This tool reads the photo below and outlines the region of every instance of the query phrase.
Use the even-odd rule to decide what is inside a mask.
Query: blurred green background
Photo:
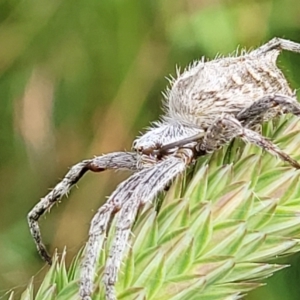
[[[71,0],[32,1],[0,0],[0,210],[0,299],[6,299],[8,290],[12,289],[19,293],[24,290],[31,276],[35,275],[35,282],[37,286],[47,268],[38,255],[28,229],[26,218],[28,212],[34,205],[65,173],[68,167],[81,160],[99,154],[116,150],[130,149],[133,138],[161,113],[161,92],[167,84],[166,75],[175,73],[175,65],[184,66],[204,55],[212,59],[217,53],[230,54],[240,45],[248,48],[255,47],[275,36],[288,38],[300,42],[300,0],[238,0],[234,1],[200,0],[166,0],[132,1],[112,0],[108,1],[94,0],[79,1]],[[42,230],[45,242],[52,253],[57,246],[60,252],[67,245],[69,262],[86,240],[90,221],[95,211],[126,174],[109,172],[101,174],[87,174],[80,183],[80,189],[74,189],[72,195],[42,220]],[[268,285],[251,293],[245,299],[300,299],[300,255],[283,260],[294,265],[280,272],[267,281]],[[279,63],[294,88],[300,88],[300,55],[285,53],[280,56]]]

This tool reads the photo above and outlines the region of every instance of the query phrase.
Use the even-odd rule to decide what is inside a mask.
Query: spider
[[[68,194],[71,189],[87,171],[98,172],[110,169],[123,169],[133,171],[133,175],[120,184],[92,219],[86,248],[81,269],[79,294],[81,299],[87,300],[91,298],[96,261],[105,239],[110,220],[114,215],[117,219],[115,233],[106,263],[103,278],[106,300],[116,300],[115,287],[123,257],[126,251],[132,226],[137,216],[139,208],[146,203],[153,200],[159,193],[200,156],[214,151],[238,137],[265,150],[298,169],[300,164],[259,133],[259,124],[286,112],[300,116],[300,105],[282,73],[276,65],[276,60],[282,49],[300,53],[300,44],[284,39],[274,38],[255,50],[231,57],[219,58],[207,62],[203,59],[192,64],[175,78],[171,79],[171,83],[165,94],[165,115],[134,142],[132,152],[115,152],[82,161],[72,167],[62,180],[55,186],[53,190],[38,202],[28,214],[29,227],[40,256],[51,265],[51,258],[43,244],[38,223],[39,218],[64,196]]]

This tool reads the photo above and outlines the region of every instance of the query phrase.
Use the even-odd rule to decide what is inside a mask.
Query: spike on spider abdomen
[[[203,60],[194,63],[170,82],[170,86],[165,94],[165,113],[161,120],[153,125],[148,131],[134,141],[133,152],[114,152],[83,161],[73,166],[61,182],[32,209],[28,216],[30,230],[39,252],[43,259],[49,262],[49,257],[43,244],[38,223],[39,218],[55,203],[61,200],[87,171],[99,172],[109,169],[123,169],[132,171],[133,175],[119,185],[106,202],[97,212],[92,220],[85,254],[83,259],[79,294],[81,299],[90,299],[93,289],[96,262],[112,216],[116,216],[116,229],[105,267],[103,280],[105,287],[106,300],[116,300],[115,287],[124,253],[128,247],[128,242],[132,227],[140,207],[153,199],[193,162],[200,156],[217,150],[237,137],[264,149],[295,168],[300,169],[299,163],[266,138],[256,131],[257,125],[280,114],[289,113],[299,116],[300,106],[286,79],[276,64],[276,60],[281,50],[285,50],[300,53],[300,44],[279,38],[275,38],[250,53],[243,52],[240,56],[220,58],[207,62]]]

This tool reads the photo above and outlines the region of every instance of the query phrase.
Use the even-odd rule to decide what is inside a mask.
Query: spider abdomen
[[[230,114],[235,116],[243,109],[265,96],[279,94],[294,97],[293,93],[280,69],[276,65],[276,61],[279,51],[273,50],[262,56],[258,56],[250,53],[242,56],[218,59],[208,62],[200,62],[184,71],[174,82],[168,94],[167,111],[170,118],[178,120],[188,125],[195,125],[204,129],[210,126],[218,116],[223,113]],[[281,113],[281,109],[277,107],[268,112],[269,118]]]

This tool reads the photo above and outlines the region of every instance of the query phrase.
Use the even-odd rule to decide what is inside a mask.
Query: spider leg
[[[240,111],[236,116],[237,119],[243,123],[243,125],[248,127],[252,125],[260,122],[263,118],[264,114],[271,110],[276,106],[280,106],[284,109],[285,113],[291,113],[297,116],[300,116],[300,104],[294,98],[284,95],[277,94],[273,95],[268,95],[261,98],[254,102],[249,106]]]
[[[152,154],[159,156],[157,157],[162,157],[165,155],[167,155],[175,152],[178,148],[183,147],[188,144],[195,143],[195,141],[198,141],[205,136],[205,132],[203,131],[186,138],[181,139],[177,141],[173,142],[163,145],[157,149],[153,150],[152,149]]]
[[[277,50],[282,51],[280,50],[285,50],[293,52],[300,53],[300,44],[285,39],[277,38],[273,38],[268,42],[255,50],[251,52],[251,55],[261,55],[273,50]]]
[[[91,226],[89,240],[87,246],[87,250],[84,259],[80,283],[80,297],[85,300],[90,299],[93,286],[92,281],[94,276],[96,259],[98,257],[101,245],[101,235],[103,237],[108,223],[109,215],[119,210],[117,217],[116,227],[116,231],[106,263],[103,280],[106,290],[106,300],[112,300],[116,299],[114,286],[117,280],[118,272],[120,268],[123,256],[127,246],[130,232],[140,206],[154,198],[178,174],[183,172],[193,157],[193,152],[188,149],[183,149],[182,151],[161,161],[153,166],[136,173],[119,185],[115,192],[109,198],[104,207],[101,207],[93,219]]]
[[[273,143],[265,138],[263,136],[256,132],[252,130],[245,128],[244,127],[244,131],[241,135],[242,139],[246,141],[254,144],[262,148],[267,151],[273,155],[277,156],[282,160],[289,163],[292,166],[297,169],[300,169],[300,165],[297,161],[292,158]]]
[[[108,169],[123,169],[136,170],[137,160],[135,153],[119,152],[115,152],[83,161],[73,166],[65,176],[62,181],[57,184],[50,193],[40,200],[28,214],[28,220],[30,231],[36,245],[38,251],[42,258],[49,264],[51,264],[51,257],[48,253],[44,244],[43,244],[40,230],[38,222],[39,218],[47,211],[49,211],[52,206],[64,196],[68,194],[73,186],[74,186],[87,171],[99,172]]]
[[[290,164],[295,168],[300,169],[300,164],[295,160],[270,141],[265,138],[258,133],[248,128],[244,128],[238,120],[233,117],[229,115],[224,115],[216,120],[210,127],[207,132],[206,136],[203,140],[199,147],[201,150],[209,152],[215,150],[221,146],[227,143],[235,137],[240,137],[244,140],[260,147],[272,154],[277,156],[284,161],[288,162]]]

